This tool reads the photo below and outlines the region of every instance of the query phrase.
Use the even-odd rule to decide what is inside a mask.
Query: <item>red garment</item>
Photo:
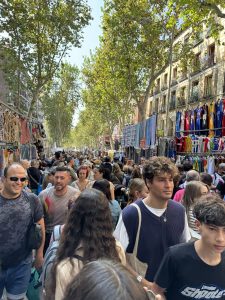
[[[183,133],[185,134],[184,135],[186,136],[190,133],[188,132],[190,129],[190,112],[188,111],[185,112],[184,127],[184,131],[188,131]]]
[[[223,101],[223,112],[222,125],[222,129],[223,127],[222,132],[222,136],[225,136],[225,99],[221,100]]]
[[[30,132],[28,126],[27,120],[25,119],[20,118],[22,119],[20,119],[21,125],[21,133],[20,142],[21,144],[25,144],[29,143],[31,138],[30,136]]]

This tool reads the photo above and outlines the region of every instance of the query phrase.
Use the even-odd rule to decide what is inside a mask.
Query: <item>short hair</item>
[[[183,164],[183,171],[187,172],[188,171],[192,170],[193,168],[193,164],[192,163],[188,161],[184,161]]]
[[[212,185],[213,179],[211,175],[207,173],[204,173],[204,172],[200,174],[200,181],[206,184],[210,187]]]
[[[25,168],[21,165],[23,164],[17,163],[12,163],[12,164],[5,167],[4,169],[3,176],[6,177],[7,177],[8,172],[10,168],[14,166],[18,166],[22,167],[25,171],[26,172]]]
[[[64,166],[57,166],[55,169],[55,173],[58,172],[68,172],[70,175],[70,171],[68,167]]]
[[[105,300],[110,299],[125,300],[134,300],[139,299],[146,300],[155,299],[147,296],[148,295],[144,288],[139,284],[134,276],[129,272],[127,268],[120,263],[115,262],[107,260],[97,260],[87,263],[82,269],[74,278],[67,287],[63,300],[74,300],[72,299],[81,300]]]
[[[77,170],[77,175],[79,179],[79,172],[82,170],[86,170],[86,179],[88,177],[89,173],[88,167],[84,165],[80,166]]]
[[[219,226],[225,226],[225,203],[218,195],[211,193],[201,197],[194,207],[193,212],[194,217],[200,222],[205,224]]]
[[[198,181],[200,180],[200,176],[199,172],[198,172],[194,170],[191,170],[187,172],[186,175],[186,180],[187,182],[194,181]]]
[[[145,181],[146,183],[147,178],[151,183],[156,175],[157,176],[162,173],[166,173],[170,174],[173,178],[178,174],[178,170],[174,163],[169,159],[161,156],[162,157],[153,157],[146,161],[143,167],[143,178]]]

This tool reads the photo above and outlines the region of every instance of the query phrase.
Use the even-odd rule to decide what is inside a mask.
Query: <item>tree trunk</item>
[[[38,99],[40,93],[40,89],[38,88],[33,94],[33,95],[30,105],[27,116],[30,117],[31,117],[31,116],[33,112],[34,106],[36,103]]]

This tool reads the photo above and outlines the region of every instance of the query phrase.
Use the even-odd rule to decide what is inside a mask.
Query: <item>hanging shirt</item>
[[[215,105],[215,113],[216,115],[214,124],[215,128],[220,128],[215,131],[215,135],[218,136],[222,136],[222,131],[221,127],[222,128],[223,112],[223,102],[222,100],[218,102]]]
[[[207,105],[203,105],[202,110],[202,128],[200,129],[205,130],[200,133],[203,135],[209,136],[208,135],[208,129],[207,131],[208,127],[208,107]]]
[[[225,136],[225,99],[221,100],[223,101],[223,112],[222,125],[223,129],[222,127],[222,136]]]
[[[184,131],[185,131],[184,135],[187,136],[189,134],[190,126],[190,115],[189,111],[187,111],[185,112],[184,127]]]
[[[207,160],[207,164],[208,168],[207,170],[208,174],[213,175],[215,171],[215,158],[213,156],[209,156]]]
[[[214,129],[214,125],[215,111],[215,105],[216,104],[212,103],[208,106],[209,120],[209,129]],[[213,137],[214,135],[214,130],[209,130],[209,137]]]
[[[179,110],[176,114],[176,137],[180,138],[181,136],[180,130],[181,120],[181,113]]]
[[[195,125],[196,133],[194,134],[199,135],[201,134],[199,133],[201,132],[197,131],[201,129],[201,117],[202,109],[198,107],[199,108],[196,108],[195,112],[196,116]]]
[[[190,131],[191,129],[190,133],[192,134],[196,133],[194,132],[195,128],[195,112],[196,111],[192,110],[190,112]]]

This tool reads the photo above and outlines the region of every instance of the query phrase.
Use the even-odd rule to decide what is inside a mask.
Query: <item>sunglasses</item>
[[[25,177],[20,178],[16,177],[10,177],[10,181],[16,182],[21,181],[19,182],[24,182],[28,179]]]

